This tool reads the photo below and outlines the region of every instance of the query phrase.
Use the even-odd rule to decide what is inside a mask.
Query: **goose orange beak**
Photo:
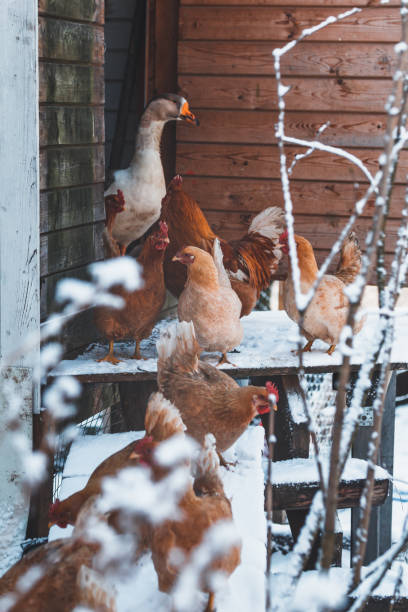
[[[190,111],[188,102],[185,102],[182,107],[180,115],[180,119],[181,119],[196,126],[199,126],[199,121],[197,117]]]

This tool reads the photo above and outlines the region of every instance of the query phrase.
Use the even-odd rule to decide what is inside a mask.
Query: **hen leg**
[[[314,341],[314,339],[310,340],[309,340],[306,345],[302,348],[302,352],[310,352],[311,350],[312,345]],[[296,350],[291,351],[296,355],[298,355],[300,351]]]
[[[142,356],[140,350],[140,341],[138,340],[136,340],[135,349],[134,354],[130,357],[133,359],[144,360],[148,358]]]
[[[121,361],[115,357],[113,353],[114,353],[114,341],[110,339],[109,344],[109,351],[106,356],[102,358],[97,360],[99,362],[104,362],[104,361],[114,364],[112,365],[116,365]]]
[[[204,612],[213,612],[215,611],[214,602],[214,594],[213,592],[209,592],[208,602]]]
[[[220,462],[220,465],[228,470],[232,467],[236,466],[236,462],[227,462],[224,458],[222,454],[218,451],[217,450],[217,454]]]
[[[336,345],[335,344],[331,344],[327,352],[328,355],[332,355],[332,354],[334,351],[336,347]]]
[[[226,353],[227,352],[223,352],[221,357],[220,358],[219,362],[217,363],[216,367],[218,367],[223,364],[226,363],[228,363],[233,366],[236,367],[235,364],[234,364],[228,360]]]
[[[127,246],[118,242],[119,251],[121,256],[124,256],[126,254],[126,250]]]

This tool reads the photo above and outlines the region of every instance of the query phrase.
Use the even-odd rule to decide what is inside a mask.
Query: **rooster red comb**
[[[160,221],[159,224],[159,232],[166,237],[168,236],[168,226],[166,222],[162,221]]]
[[[125,200],[124,195],[122,190],[118,189],[117,192],[119,204],[124,208],[125,206]]]
[[[265,384],[266,389],[268,393],[268,395],[273,395],[275,398],[274,404],[276,405],[278,403],[279,399],[279,395],[278,390],[275,384],[268,380]]]
[[[284,232],[283,231],[279,237],[279,241],[284,243],[288,241],[288,231],[287,228]]]

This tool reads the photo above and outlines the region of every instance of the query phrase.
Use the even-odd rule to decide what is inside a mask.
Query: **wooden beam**
[[[0,181],[2,185],[2,219],[0,225],[0,252],[1,274],[0,297],[0,358],[7,367],[2,373],[0,383],[0,394],[3,389],[3,377],[10,377],[9,383],[18,385],[16,391],[22,403],[21,414],[15,425],[31,447],[32,440],[32,411],[39,408],[38,387],[33,381],[33,368],[39,363],[39,346],[33,346],[29,351],[24,345],[28,335],[39,333],[40,311],[39,278],[39,166],[38,119],[38,25],[37,0],[3,0],[0,4],[0,80],[4,95],[0,96],[1,135],[2,161],[0,165]],[[8,478],[1,478],[0,514],[7,512],[10,522],[0,534],[3,550],[7,550],[7,542],[10,536],[14,547],[24,538],[28,513],[27,489],[24,481],[25,471],[18,453],[7,451],[7,432],[2,443],[2,456],[0,462],[3,474],[8,473]],[[7,397],[2,397],[0,401],[2,408],[0,427],[3,434],[10,415],[7,411]],[[21,552],[17,550],[14,559],[10,555],[0,560],[2,574]]]

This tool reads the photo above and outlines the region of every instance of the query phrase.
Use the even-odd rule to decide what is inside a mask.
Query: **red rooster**
[[[237,292],[242,304],[241,316],[248,315],[253,309],[262,290],[268,287],[277,268],[282,254],[279,237],[285,227],[283,210],[277,207],[269,207],[254,217],[245,236],[238,240],[226,241],[220,238],[224,266],[230,278],[232,288]],[[212,254],[213,243],[217,235],[213,232],[197,202],[185,193],[182,188],[182,177],[178,175],[172,179],[162,205],[161,219],[167,223],[169,230],[170,246],[167,250],[164,263],[165,283],[168,290],[178,298],[186,282],[186,269],[180,263],[171,261],[175,254],[183,247],[187,245],[198,247]]]

